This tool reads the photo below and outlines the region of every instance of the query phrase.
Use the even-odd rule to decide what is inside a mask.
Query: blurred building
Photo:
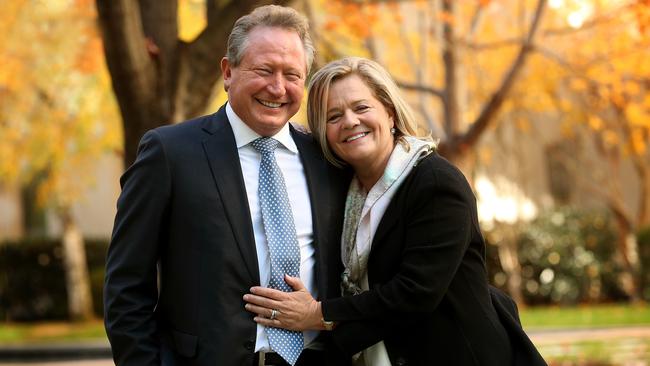
[[[640,181],[631,162],[624,156],[614,166],[596,150],[593,132],[586,129],[579,133],[567,136],[560,122],[551,118],[538,118],[528,120],[525,129],[513,121],[500,121],[494,128],[489,130],[479,144],[475,152],[475,164],[471,175],[477,195],[481,220],[487,224],[494,221],[509,223],[532,220],[540,211],[559,205],[571,205],[580,208],[607,208],[605,195],[617,195],[632,215],[636,214],[640,198]]]
[[[85,237],[93,238],[109,238],[112,229],[113,221],[116,211],[116,201],[120,191],[119,178],[122,173],[122,159],[114,154],[108,154],[97,160],[94,176],[94,183],[82,193],[79,200],[72,208],[74,218]],[[20,186],[0,187],[0,241],[18,239],[26,235],[27,229],[25,224],[28,208],[24,207],[24,198]],[[55,213],[50,210],[46,209],[42,214],[42,231],[45,236],[54,237],[60,236],[62,231],[61,222]]]

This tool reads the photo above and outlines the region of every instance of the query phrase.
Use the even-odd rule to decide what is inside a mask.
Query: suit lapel
[[[327,262],[329,255],[327,245],[327,234],[330,224],[330,213],[331,215],[329,180],[327,163],[323,158],[317,145],[313,142],[312,138],[296,131],[290,126],[292,136],[300,153],[301,160],[306,176],[311,204],[312,219],[314,234],[314,245],[317,257],[316,265],[319,293],[323,297],[327,292],[326,284]]]
[[[203,141],[204,150],[211,169],[212,176],[217,186],[227,216],[246,266],[255,283],[260,283],[259,271],[250,211],[234,135],[225,112],[225,107],[221,107],[219,111],[202,126],[204,131],[209,135]]]

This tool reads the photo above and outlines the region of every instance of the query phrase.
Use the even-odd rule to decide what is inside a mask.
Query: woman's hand
[[[258,286],[251,288],[251,294],[247,294],[243,297],[246,302],[245,309],[258,315],[253,319],[261,325],[297,331],[312,330],[323,330],[322,315],[320,303],[315,300],[307,290],[299,278],[285,275],[285,281],[295,290],[292,292],[287,292]]]

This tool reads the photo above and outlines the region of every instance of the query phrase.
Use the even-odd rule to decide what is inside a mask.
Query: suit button
[[[254,342],[252,341],[246,341],[244,344],[245,349],[250,351],[254,349]]]
[[[400,357],[398,358],[397,358],[396,362],[396,366],[405,366],[407,365],[407,361],[404,358]]]

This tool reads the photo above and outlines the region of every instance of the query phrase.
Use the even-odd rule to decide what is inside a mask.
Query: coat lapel
[[[291,125],[290,127],[292,136],[300,153],[301,160],[306,176],[311,204],[312,219],[314,234],[314,245],[317,257],[316,265],[319,293],[323,296],[327,294],[326,281],[328,251],[327,242],[328,241],[327,234],[330,224],[330,215],[331,213],[329,180],[327,163],[321,154],[319,148],[313,141],[311,137],[298,132]]]
[[[399,197],[400,195],[403,184],[392,198],[383,215],[377,227],[377,229],[373,238],[372,247],[374,251],[376,248],[381,246],[381,242],[384,237],[391,232],[391,230],[399,220],[400,216],[397,204],[403,200]]]
[[[260,283],[259,271],[250,211],[238,153],[234,136],[225,111],[225,106],[221,108],[213,117],[208,119],[202,128],[208,135],[203,141],[204,150],[211,169],[212,176],[217,186],[227,216],[246,266],[255,283]]]

